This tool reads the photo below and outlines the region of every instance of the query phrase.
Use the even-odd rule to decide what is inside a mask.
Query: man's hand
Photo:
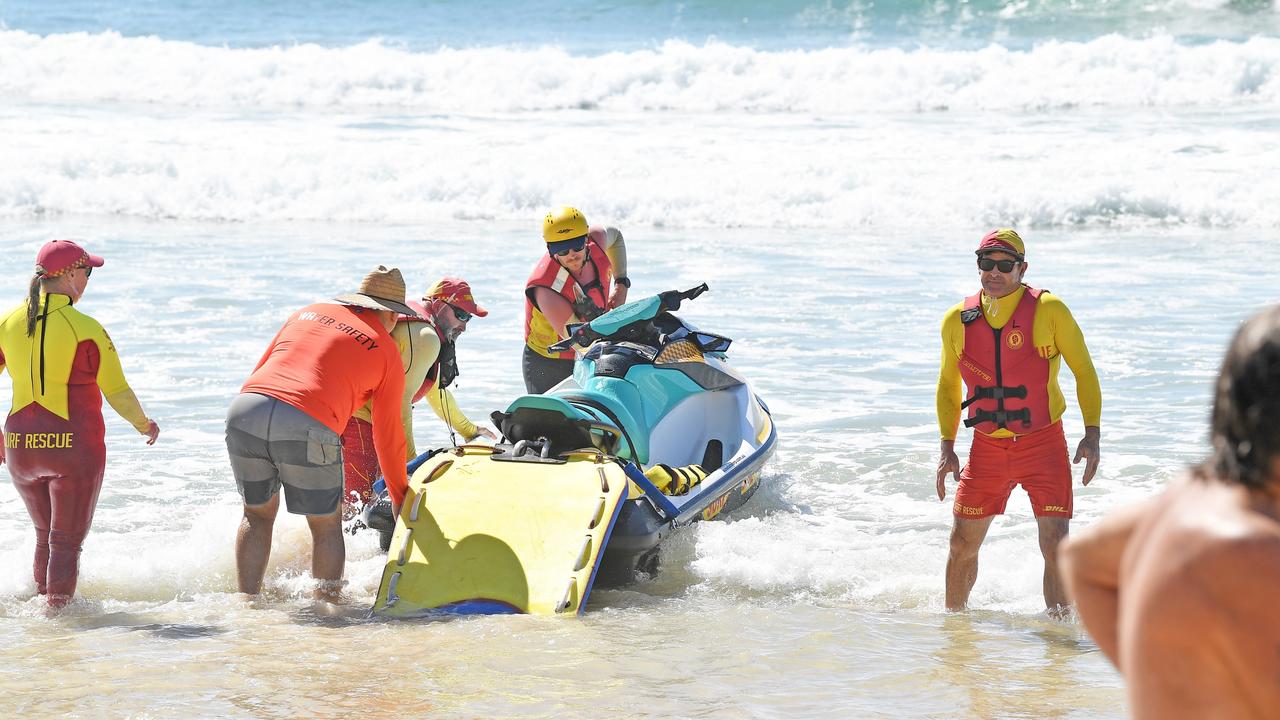
[[[477,438],[484,437],[496,442],[497,438],[496,434],[492,431],[485,427],[477,426],[476,432],[472,437],[468,438],[467,442],[475,441]]]
[[[1082,480],[1082,484],[1087,486],[1095,476],[1100,460],[1100,428],[1096,426],[1088,426],[1084,436],[1078,446],[1074,459],[1072,464],[1077,464],[1083,459],[1087,459]]]
[[[613,290],[610,296],[608,304],[610,309],[614,309],[626,303],[628,289],[626,286],[615,283]]]
[[[948,473],[953,474],[959,483],[960,464],[954,449],[954,439],[942,439],[941,448],[937,469],[937,483],[936,487],[939,501],[945,500],[946,494],[945,478]]]
[[[149,445],[154,445],[158,437],[160,430],[157,423],[154,420],[148,419],[148,426],[144,435],[148,438],[147,443]]]

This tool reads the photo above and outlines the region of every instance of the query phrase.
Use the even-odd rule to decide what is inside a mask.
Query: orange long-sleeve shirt
[[[340,435],[354,412],[371,400],[374,444],[380,467],[394,502],[402,502],[407,487],[406,444],[401,418],[401,401],[404,390],[404,375],[396,342],[369,309],[319,302],[293,313],[275,337],[241,390],[266,395],[298,408]]]

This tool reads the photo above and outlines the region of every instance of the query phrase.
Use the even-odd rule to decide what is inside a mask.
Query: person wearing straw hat
[[[7,461],[14,486],[27,508],[37,534],[33,573],[37,591],[52,608],[62,607],[72,600],[78,580],[79,556],[93,517],[105,469],[105,427],[101,406],[103,396],[114,410],[154,445],[160,427],[146,415],[124,377],[121,362],[111,338],[97,321],[73,307],[85,293],[93,270],[105,262],[69,239],[47,242],[38,253],[27,300],[0,320],[0,364],[8,370],[13,384],[13,403],[5,424],[5,437],[0,462]]]
[[[490,429],[476,425],[458,407],[449,386],[458,375],[455,344],[474,316],[485,317],[489,313],[478,305],[467,282],[454,277],[444,277],[423,296],[421,302],[411,300],[407,303],[418,315],[401,315],[391,333],[397,344],[405,376],[405,385],[401,408],[402,421],[405,433],[407,460],[417,456],[413,434],[412,405],[425,397],[439,418],[468,442],[482,436],[495,441],[497,437]],[[371,406],[366,404],[353,415],[342,435],[345,477],[344,514],[349,516],[372,498],[372,484],[379,473],[372,435]]]
[[[549,352],[548,347],[567,337],[569,324],[589,321],[625,303],[631,282],[627,275],[626,249],[621,232],[616,228],[591,227],[578,210],[567,206],[554,209],[544,217],[543,230],[546,252],[532,271],[526,283],[525,324],[525,346],[522,359],[523,377],[528,393],[543,393],[573,374],[575,351]]]
[[[405,437],[399,410],[405,381],[398,350],[390,332],[400,315],[417,315],[405,302],[405,283],[399,269],[380,266],[364,278],[356,292],[340,295],[331,303],[316,303],[294,312],[274,338],[227,412],[226,439],[231,465],[245,507],[235,546],[239,591],[254,596],[260,591],[270,553],[272,533],[282,487],[288,512],[306,515],[313,539],[312,574],[317,581],[316,598],[333,601],[339,599],[346,554],[339,509],[343,491],[342,432],[354,412],[366,402],[371,402],[374,448],[397,514],[407,488]]]

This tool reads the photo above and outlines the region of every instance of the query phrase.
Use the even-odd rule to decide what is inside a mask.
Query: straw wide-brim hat
[[[378,310],[389,310],[419,318],[419,314],[406,304],[406,284],[398,268],[389,268],[381,265],[364,277],[357,292],[340,295],[334,298],[339,303]]]

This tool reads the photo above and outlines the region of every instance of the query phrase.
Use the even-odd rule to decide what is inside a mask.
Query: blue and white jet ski
[[[491,418],[503,437],[495,447],[472,445],[426,453],[410,464],[411,485],[393,534],[386,502],[365,512],[365,523],[382,531],[390,551],[374,613],[388,615],[414,615],[426,612],[581,612],[594,583],[620,585],[657,570],[660,542],[683,525],[719,517],[742,505],[758,488],[763,467],[776,448],[777,433],[766,405],[728,362],[729,338],[697,329],[672,313],[708,289],[704,284],[687,291],[671,291],[628,303],[572,330],[570,337],[549,350],[580,349],[572,376],[545,394],[521,396]]]

